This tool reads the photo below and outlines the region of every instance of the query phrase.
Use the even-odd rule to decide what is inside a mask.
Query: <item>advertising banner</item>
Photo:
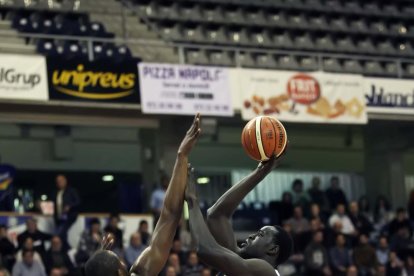
[[[85,59],[67,60],[62,60],[55,58],[48,58],[47,67],[48,67],[49,93],[50,99],[55,100],[88,101],[107,103],[115,102],[118,103],[132,103],[139,104],[138,80],[136,66],[137,61],[133,60],[121,62],[106,61],[97,61],[91,62]]]
[[[357,75],[333,74],[317,72],[313,73],[302,73],[287,71],[255,70],[244,69],[239,69],[237,73],[238,82],[233,82],[232,89],[237,89],[236,93],[232,93],[234,96],[237,92],[242,98],[242,105],[241,109],[243,119],[248,120],[260,115],[272,115],[283,121],[297,122],[330,123],[367,124],[367,119],[366,108],[363,90],[364,90],[364,80],[362,76]]]
[[[365,78],[365,95],[367,108],[369,113],[403,114],[414,114],[414,82],[411,80],[391,79],[377,78]]]
[[[0,98],[5,99],[32,100],[37,100],[46,101],[48,98],[47,75],[46,68],[46,59],[41,56],[15,55],[8,54],[0,54]]]
[[[162,114],[169,114],[192,115],[200,111],[203,115],[224,116],[233,116],[233,110],[231,102],[229,74],[229,69],[218,67],[212,67],[185,65],[141,63],[139,65],[140,86],[142,106],[143,113]]]

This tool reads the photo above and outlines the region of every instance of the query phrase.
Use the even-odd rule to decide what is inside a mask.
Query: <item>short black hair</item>
[[[24,256],[28,253],[34,254],[34,250],[32,249],[23,248],[22,252],[22,256]]]
[[[282,227],[276,225],[274,226],[278,232],[277,236],[276,234],[274,240],[275,244],[279,245],[279,255],[276,261],[276,266],[277,266],[287,261],[293,252],[293,242],[292,238],[289,233],[282,228]]]
[[[91,220],[90,218],[89,225],[90,226],[91,226],[95,224],[100,224],[100,220],[97,218],[92,218]]]
[[[118,276],[119,263],[119,259],[117,258],[115,254],[107,250],[99,250],[93,254],[85,264],[84,271],[86,276],[100,276],[104,275],[109,276]]]
[[[139,226],[142,226],[144,224],[148,224],[148,221],[146,220],[141,220],[139,224]]]

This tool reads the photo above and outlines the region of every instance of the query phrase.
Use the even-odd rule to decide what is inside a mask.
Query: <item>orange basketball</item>
[[[282,123],[273,117],[267,116],[258,116],[247,123],[242,132],[241,138],[243,147],[248,156],[257,161],[267,161],[272,155],[281,156],[285,150],[287,145],[287,133]]]

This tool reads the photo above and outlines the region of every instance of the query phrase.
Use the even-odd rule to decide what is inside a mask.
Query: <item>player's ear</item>
[[[271,256],[275,256],[279,254],[279,245],[272,245],[268,251],[267,250],[267,254]]]

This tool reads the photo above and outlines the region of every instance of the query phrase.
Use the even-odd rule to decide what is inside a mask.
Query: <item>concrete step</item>
[[[11,22],[6,20],[0,20],[0,30],[7,30],[12,29],[11,24]]]
[[[8,53],[27,54],[32,54],[36,53],[36,49],[35,46],[31,45],[24,45],[12,43],[7,43],[0,41],[0,53]]]

